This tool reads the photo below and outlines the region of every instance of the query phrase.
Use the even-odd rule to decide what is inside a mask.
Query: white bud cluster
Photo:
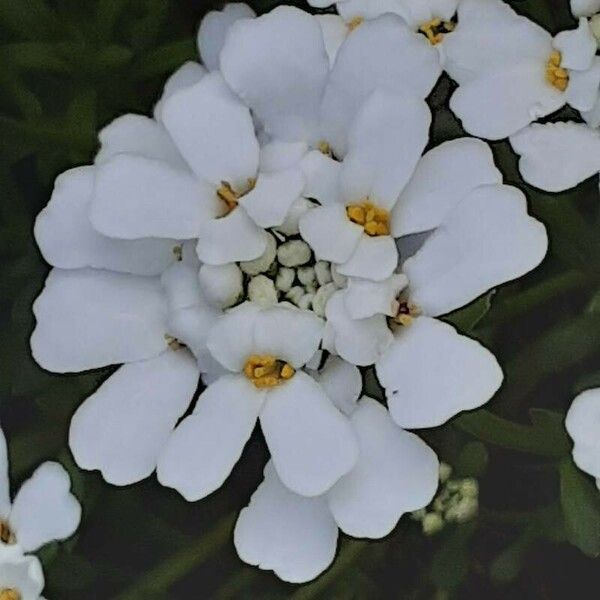
[[[247,290],[247,298],[265,307],[285,300],[305,310],[311,310],[321,317],[325,315],[326,305],[332,295],[346,284],[346,278],[338,274],[329,262],[323,261],[315,261],[311,248],[305,241],[297,239],[289,240],[280,235],[276,236],[270,234],[267,248],[262,256],[252,261],[240,263],[240,269],[248,277]]]
[[[434,535],[443,529],[448,523],[466,523],[477,516],[479,505],[478,501],[479,489],[478,481],[473,478],[451,478],[452,468],[445,463],[441,463],[439,477],[441,486],[440,490],[429,507],[412,513],[412,518],[421,522],[423,533],[429,536]]]

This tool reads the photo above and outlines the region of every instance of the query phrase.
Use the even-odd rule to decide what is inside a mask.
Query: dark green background
[[[600,563],[592,558],[600,553],[600,497],[590,479],[574,469],[561,419],[575,393],[600,383],[600,207],[597,177],[562,195],[542,194],[523,185],[507,142],[492,144],[506,180],[527,192],[531,212],[547,224],[551,241],[550,253],[540,269],[448,318],[460,329],[483,341],[498,357],[506,372],[505,386],[486,409],[460,417],[444,427],[424,434],[443,459],[455,465],[461,474],[480,476],[482,510],[476,521],[424,539],[417,524],[405,518],[393,535],[377,543],[342,539],[337,565],[314,583],[301,587],[282,584],[273,576],[243,565],[237,558],[230,539],[233,519],[260,480],[267,450],[258,432],[227,483],[207,500],[189,505],[173,491],[161,488],[154,479],[121,490],[109,486],[96,474],[77,471],[65,442],[71,413],[111,370],[59,377],[39,370],[30,357],[27,341],[33,326],[30,304],[41,289],[47,270],[31,236],[33,219],[48,200],[56,174],[94,158],[97,130],[124,112],[149,113],[167,75],[184,61],[196,57],[195,32],[201,16],[218,3],[182,0],[0,0],[0,367],[1,421],[9,441],[14,488],[44,459],[58,459],[69,468],[85,512],[78,535],[64,545],[47,547],[42,553],[47,575],[46,596],[51,600],[100,599],[297,598],[597,598],[600,581]],[[565,0],[525,0],[512,5],[553,32],[575,25]],[[453,83],[443,78],[429,99],[434,110],[433,144],[462,135],[459,124],[446,107]],[[261,13],[277,2],[250,2]],[[571,110],[551,118],[579,118]]]

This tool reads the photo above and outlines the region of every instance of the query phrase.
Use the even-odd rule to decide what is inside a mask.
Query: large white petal
[[[217,72],[205,76],[197,84],[179,91],[165,102],[162,117],[165,125],[188,164],[198,176],[218,187],[223,182],[227,182],[237,191],[242,192],[247,189],[249,181],[256,177],[259,157],[259,148],[250,111],[229,89]]]
[[[245,3],[233,2],[225,5],[222,10],[213,10],[207,13],[202,20],[200,26],[198,33],[198,45],[199,53],[204,64],[210,71],[218,69],[219,65],[219,56],[224,45],[226,37],[232,25],[240,19],[251,18],[255,17],[256,15],[252,8]]]
[[[260,416],[260,423],[276,469],[281,480],[290,490],[305,496],[318,496],[325,492],[343,475],[352,469],[357,460],[358,448],[356,438],[348,420],[331,402],[317,382],[303,372],[297,372],[290,380],[269,391]]]
[[[93,196],[89,214],[93,227],[103,234],[112,237],[131,239],[150,237],[187,239],[196,237],[203,223],[219,214],[221,207],[214,188],[200,181],[189,172],[172,167],[166,162],[129,154],[119,154],[97,168]]]
[[[69,437],[69,445],[77,463],[82,469],[91,470],[98,469],[106,481],[114,485],[127,485],[144,479],[155,470],[158,457],[166,443],[178,420],[186,410],[198,385],[199,373],[197,363],[186,350],[169,350],[155,358],[123,366],[80,406],[72,418]]]
[[[245,302],[224,314],[210,331],[207,342],[207,346],[214,358],[226,368],[234,372],[241,372],[249,356],[255,353],[255,340],[254,336],[255,326],[260,310],[258,306],[249,302]]]
[[[509,5],[501,0],[461,0],[458,7],[458,24],[454,32],[444,40],[445,68],[451,77],[461,85],[478,77],[510,65],[516,65],[523,61],[534,59],[540,67],[543,75],[544,66],[552,51],[552,39],[549,33],[537,24],[522,16],[517,15]]]
[[[75,532],[79,524],[81,516],[81,507],[74,495],[70,493],[71,482],[68,473],[60,464],[53,462],[46,462],[36,469],[32,477],[23,483],[15,498],[9,521],[19,544],[25,552],[33,552],[50,541],[67,539]]]
[[[127,114],[117,118],[101,130],[99,134],[100,148],[95,158],[95,164],[103,164],[118,154],[125,153],[133,154],[152,159],[163,161],[176,168],[185,168],[185,162],[164,127],[157,121],[146,116],[135,114]]]
[[[326,50],[329,59],[330,67],[334,64],[339,48],[345,40],[349,32],[346,22],[339,15],[333,14],[317,14],[315,16],[321,28]]]
[[[198,273],[198,269],[183,262],[176,262],[167,269],[161,276],[161,282],[167,299],[167,303],[170,311],[185,308],[196,305],[201,301],[202,295]]]
[[[271,355],[290,363],[294,368],[300,368],[310,360],[317,350],[321,341],[323,326],[323,321],[312,312],[298,309],[294,307],[277,306],[260,311],[254,322],[254,333],[255,353],[265,355]]]
[[[348,152],[342,164],[340,182],[343,198],[347,203],[358,202],[366,198],[380,207],[391,209],[395,204],[400,193],[411,177],[428,140],[429,127],[431,122],[431,114],[425,102],[416,96],[404,93],[392,93],[377,91],[372,94],[359,111],[348,135]]]
[[[592,111],[599,97],[600,79],[600,57],[596,56],[593,59],[592,65],[589,69],[582,71],[570,71],[569,78],[569,84],[566,90],[565,97],[565,102],[582,113]]]
[[[23,554],[23,550],[17,545],[10,545],[0,544],[0,577],[3,587],[18,590],[20,594],[20,600],[44,600],[40,595],[44,587],[44,576],[41,564],[39,560],[36,556]]]
[[[393,340],[393,336],[387,324],[387,319],[385,315],[377,315],[364,319],[353,319],[348,312],[345,302],[345,293],[341,291],[335,293],[330,299],[326,306],[327,327],[326,331],[335,350],[344,360],[359,366],[369,366],[378,360],[382,353]]]
[[[522,276],[537,266],[544,258],[548,245],[546,230],[541,223],[527,214],[527,204],[524,194],[515,187],[499,185],[477,187],[459,204],[447,220],[427,239],[421,249],[404,263],[403,270],[410,282],[411,300],[427,314],[433,316],[444,314],[467,304],[489,289]]]
[[[534,186],[550,192],[558,192],[571,188],[600,171],[600,133],[585,124],[570,122],[563,123],[534,124],[511,136],[510,141],[514,151],[520,155],[519,170],[525,181]]]
[[[350,221],[346,213],[346,208],[341,204],[337,203],[327,206],[317,207],[307,211],[299,220],[299,227],[301,235],[313,250],[317,259],[340,263],[344,262],[350,258],[363,236],[363,228],[359,225]]]
[[[311,198],[316,200],[323,205],[330,205],[339,202],[339,176],[341,168],[341,163],[317,150],[306,153],[303,158],[301,164],[305,179],[305,186],[303,194],[306,198]]]
[[[599,12],[600,12],[600,0],[570,0],[570,6],[572,14],[576,17],[590,17]]]
[[[267,246],[268,234],[251,219],[243,208],[238,206],[230,213],[224,217],[208,220],[201,225],[198,234],[197,253],[201,261],[211,265],[223,265],[234,262],[254,260],[263,254]]]
[[[398,265],[398,253],[394,239],[390,236],[383,236],[371,237],[365,234],[361,238],[355,250],[348,260],[342,264],[338,266],[337,270],[339,274],[351,277],[356,277],[380,282],[390,277]]]
[[[229,475],[241,455],[242,451],[254,428],[264,397],[264,391],[258,390],[244,375],[224,375],[212,384],[200,395],[193,413],[182,421],[171,435],[163,452],[159,458],[157,470],[158,479],[162,485],[176,489],[189,501],[196,501],[218,489]]]
[[[441,73],[439,54],[424,37],[411,32],[402,19],[395,15],[387,14],[377,19],[365,22],[351,33],[339,49],[323,101],[322,113],[324,137],[333,147],[337,156],[342,157],[346,151],[346,135],[358,110],[374,90],[384,88],[396,92],[411,93],[421,99],[427,96]]]
[[[271,462],[265,467],[264,479],[252,496],[249,505],[240,512],[234,531],[234,543],[241,560],[265,570],[272,570],[280,579],[293,583],[302,583],[313,579],[328,567],[334,559],[337,545],[338,529],[327,506],[325,497],[309,498],[298,495],[288,490],[280,481]]]
[[[319,383],[329,398],[338,409],[348,416],[356,409],[356,402],[360,395],[362,388],[362,377],[358,368],[346,361],[336,356],[331,355],[327,360],[323,368],[319,371],[312,373],[313,378]]]
[[[228,264],[216,266],[206,264],[201,267],[198,273],[198,282],[203,295],[209,303],[220,308],[227,308],[233,306],[241,296],[243,291],[243,274],[239,266],[233,262]]]
[[[282,225],[293,203],[301,196],[304,186],[304,177],[299,167],[294,167],[273,173],[260,173],[255,186],[248,194],[241,198],[240,203],[257,225],[264,228],[269,228]]]
[[[420,25],[437,17],[443,21],[450,21],[455,14],[460,0],[428,0],[424,1],[404,0],[396,0],[398,7],[398,12],[407,22],[412,28],[416,28]]]
[[[419,162],[411,179],[401,194],[392,214],[392,232],[395,237],[432,230],[441,224],[445,218],[463,198],[466,194],[479,185],[497,183],[502,183],[502,175],[495,166],[493,156],[489,146],[480,140],[469,138],[461,138],[443,143],[426,153]]]
[[[307,144],[303,142],[286,142],[275,139],[262,144],[260,149],[259,168],[260,172],[273,172],[290,168],[298,165],[308,150]]]
[[[378,314],[390,316],[396,316],[399,306],[398,298],[401,291],[408,285],[408,278],[403,274],[395,274],[388,278],[379,282],[355,278],[349,278],[345,294],[345,306],[351,318],[356,319],[368,318]]]
[[[324,87],[329,71],[329,62],[320,25],[312,15],[291,6],[281,6],[254,20],[240,21],[232,27],[221,54],[221,71],[228,84],[242,97],[265,127],[266,131],[274,137],[287,141],[315,142],[319,108]]]
[[[566,69],[582,71],[590,68],[597,49],[597,43],[588,22],[586,18],[580,17],[577,29],[560,31],[553,40],[553,47],[561,53],[561,66]]]
[[[600,388],[585,390],[574,399],[567,413],[565,424],[566,430],[574,442],[573,457],[579,468],[596,477],[600,477],[600,428],[599,424],[600,416]]]
[[[391,415],[397,424],[405,428],[435,427],[444,423],[459,412],[476,408],[489,401],[501,384],[503,377],[502,371],[495,358],[488,350],[474,340],[458,334],[452,326],[428,317],[418,317],[408,326],[398,331],[393,342],[376,365],[377,376],[385,389]]]
[[[97,232],[91,225],[88,214],[93,191],[95,168],[88,166],[75,168],[65,172],[57,178],[50,202],[39,214],[35,222],[34,235],[44,257],[51,265],[65,269],[73,269],[87,267],[100,268],[143,275],[158,275],[174,261],[173,249],[178,242],[171,239],[155,239],[121,240],[107,237]]]
[[[186,345],[198,360],[201,368],[205,367],[205,363],[212,363],[214,360],[207,347],[207,338],[210,331],[217,321],[221,313],[218,309],[204,302],[202,302],[196,305],[171,311],[168,318],[168,333],[180,342]]]
[[[534,60],[518,62],[512,66],[509,62],[505,68],[493,71],[462,85],[455,91],[450,100],[450,108],[462,122],[464,128],[469,134],[493,140],[497,140],[510,136],[537,119],[548,115],[562,107],[565,102],[564,94],[550,85],[545,79],[545,72],[542,64]]]
[[[10,496],[9,463],[6,439],[3,431],[0,427],[0,519],[7,519],[11,506]]]
[[[205,68],[197,62],[187,61],[172,74],[167,80],[164,86],[162,95],[154,108],[154,116],[156,120],[162,121],[162,112],[164,104],[172,95],[181,90],[196,84],[205,76],[207,72]],[[184,161],[181,156],[180,160]],[[166,131],[163,126],[163,130]]]
[[[371,398],[366,397],[360,401],[356,410],[350,418],[359,440],[359,459],[354,469],[340,480],[327,494],[328,504],[338,525],[346,534],[356,537],[380,538],[390,533],[404,513],[425,507],[432,500],[438,485],[439,464],[435,454],[428,445],[415,435],[405,431],[396,425],[385,408]]]
[[[32,305],[37,324],[31,338],[31,347],[34,358],[43,368],[56,372],[82,371],[107,365],[136,361],[156,356],[165,350],[166,316],[167,310],[159,279],[127,275],[89,269],[67,271],[55,269],[47,277],[44,290]]]

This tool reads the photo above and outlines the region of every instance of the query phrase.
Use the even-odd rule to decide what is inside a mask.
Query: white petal
[[[198,34],[198,48],[202,61],[207,68],[212,71],[218,69],[219,65],[219,56],[224,45],[226,37],[231,26],[240,19],[251,18],[257,16],[251,7],[244,3],[233,2],[225,5],[223,10],[212,10],[205,15],[201,22]]]
[[[544,258],[548,245],[547,235],[543,225],[527,214],[527,205],[525,197],[517,188],[502,185],[476,187],[457,207],[450,216],[426,241],[421,249],[404,263],[403,271],[409,278],[412,301],[430,316],[441,315],[465,305],[496,285],[518,278],[536,267]]]
[[[338,529],[331,515],[324,498],[308,498],[295,494],[287,489],[278,478],[272,463],[268,463],[265,468],[264,479],[252,496],[249,505],[240,512],[234,531],[234,543],[241,560],[265,570],[272,570],[280,579],[292,583],[302,583],[313,579],[327,568],[335,557],[338,533]]]
[[[523,61],[514,65],[510,65],[501,70],[493,71],[459,87],[451,97],[450,106],[452,110],[462,122],[463,127],[471,134],[493,140],[497,140],[510,136],[537,119],[546,116],[562,107],[565,102],[564,94],[554,88],[546,81],[543,65],[536,61]]]
[[[154,108],[154,116],[157,121],[162,121],[162,111],[166,100],[179,91],[196,84],[206,75],[207,71],[202,65],[192,61],[187,61],[172,74],[167,80],[164,86],[162,95]]]
[[[599,96],[600,78],[600,57],[594,57],[591,67],[584,71],[571,71],[569,77],[569,83],[565,97],[567,103],[574,108],[582,112],[586,112],[593,109]]]
[[[553,47],[561,53],[561,67],[581,71],[588,69],[591,65],[592,61],[597,49],[597,44],[587,19],[582,17],[579,20],[578,29],[562,31],[555,36],[553,42]]]
[[[198,278],[198,273],[197,269],[182,262],[177,262],[167,269],[161,276],[161,281],[167,300],[170,311],[190,307],[198,304],[202,295]]]
[[[174,261],[173,249],[177,242],[171,239],[143,239],[131,241],[109,238],[97,232],[91,225],[88,215],[88,210],[92,197],[95,171],[95,167],[79,167],[65,172],[57,178],[50,202],[38,215],[34,229],[35,238],[46,261],[54,266],[66,269],[73,269],[87,267],[100,268],[143,275],[158,275]]]
[[[289,381],[269,391],[260,416],[261,425],[277,472],[281,480],[290,490],[305,496],[317,496],[322,494],[355,465],[358,451],[356,439],[348,420],[330,401],[321,387],[305,373],[297,372]]]
[[[341,203],[328,206],[317,207],[308,211],[300,218],[299,225],[300,232],[305,241],[311,246],[317,259],[340,263],[344,262],[350,258],[363,236],[363,228],[349,220],[346,214],[346,209]]]
[[[510,137],[510,141],[514,151],[520,155],[519,170],[525,181],[534,186],[550,192],[558,192],[571,188],[600,171],[600,133],[584,124],[567,122],[565,123],[534,124]]]
[[[198,235],[197,253],[201,261],[213,265],[222,265],[235,262],[254,260],[264,253],[269,235],[251,219],[243,208],[237,207],[229,215],[216,219],[208,220],[200,227]]]
[[[50,541],[67,539],[75,532],[79,524],[81,516],[81,507],[78,501],[70,492],[71,483],[69,475],[60,464],[53,462],[46,462],[36,469],[33,475],[22,485],[15,498],[9,521],[20,546],[27,552],[33,552]]]
[[[394,240],[391,236],[383,236],[371,237],[365,234],[361,238],[354,252],[346,262],[338,266],[338,272],[343,275],[350,277],[356,277],[378,281],[382,281],[390,277],[398,264],[398,252]]]
[[[220,308],[227,308],[235,304],[240,297],[243,291],[243,275],[241,270],[237,264],[233,263],[217,266],[207,265],[203,265],[200,269],[198,275],[198,279],[200,287],[205,298],[212,304]]]
[[[336,356],[330,356],[322,369],[312,374],[313,378],[318,382],[334,405],[346,415],[352,414],[356,407],[356,402],[361,393],[362,387],[362,377],[358,368]]]
[[[93,197],[89,213],[92,226],[106,236],[128,239],[151,237],[189,239],[197,236],[201,226],[206,220],[218,215],[221,208],[214,188],[199,181],[190,172],[171,167],[166,162],[128,154],[120,154],[97,168]]]
[[[410,93],[421,99],[427,96],[440,75],[441,70],[438,53],[423,36],[413,34],[399,16],[388,14],[372,21],[367,21],[351,33],[339,49],[323,101],[322,116],[325,139],[333,146],[336,156],[345,156],[347,132],[361,106],[374,90],[384,88],[397,93]]]
[[[114,485],[126,485],[140,481],[155,471],[157,460],[178,420],[186,410],[196,390],[199,379],[199,370],[196,362],[186,350],[168,351],[156,358],[123,366],[80,406],[73,417],[70,428],[69,445],[77,463],[82,469],[91,470],[98,469],[106,481]]]
[[[306,198],[313,198],[323,205],[330,205],[339,202],[339,176],[341,168],[341,163],[325,155],[322,152],[314,150],[306,154],[302,160],[301,165],[306,182],[303,194]]]
[[[419,162],[412,177],[400,197],[392,213],[392,232],[395,237],[431,230],[440,225],[446,217],[469,191],[480,185],[496,183],[502,183],[502,175],[495,166],[493,156],[489,146],[480,140],[469,138],[461,138],[443,143],[426,153]]]
[[[444,41],[445,68],[451,77],[461,85],[483,75],[510,65],[515,65],[534,58],[540,66],[543,74],[545,64],[552,51],[552,38],[546,30],[527,18],[516,14],[509,4],[500,0],[461,0],[458,7],[458,24],[452,35],[447,35]]]
[[[203,371],[208,361],[211,365],[214,360],[209,353],[207,346],[207,338],[210,331],[216,323],[218,318],[222,313],[214,307],[203,302],[189,307],[170,311],[168,319],[168,333],[180,342],[186,345],[198,360]]]
[[[291,6],[281,6],[256,19],[242,21],[233,26],[221,54],[221,70],[226,81],[247,103],[271,136],[286,141],[314,141],[320,103],[329,68],[329,63],[319,22],[312,16]]]
[[[294,307],[277,306],[261,311],[257,316],[254,322],[254,346],[257,354],[271,355],[290,363],[294,368],[300,368],[310,360],[318,348],[322,337],[323,321],[312,312],[298,309]]]
[[[54,269],[48,276],[44,289],[32,306],[37,323],[31,339],[31,346],[34,358],[43,368],[56,372],[73,372],[126,362],[131,362],[156,356],[165,350],[166,316],[166,304],[158,278],[148,278],[87,269],[68,271]]]
[[[416,2],[413,0],[397,0],[400,15],[404,18],[411,27],[415,28],[422,24],[435,18],[439,18],[443,21],[450,21],[455,14],[460,0],[427,0],[423,2]]]
[[[248,357],[255,353],[255,341],[254,337],[255,325],[260,309],[254,304],[247,302],[229,311],[221,317],[208,336],[207,345],[213,357],[226,368],[234,372],[241,372]]]
[[[321,28],[330,66],[334,64],[339,48],[345,40],[349,32],[348,28],[345,22],[339,15],[331,14],[317,14],[315,16]]]
[[[300,221],[304,214],[316,206],[313,202],[305,198],[301,197],[293,203],[289,211],[283,224],[276,228],[276,230],[286,236],[294,236],[300,234]]]
[[[178,490],[187,501],[196,501],[210,494],[222,485],[241,455],[242,451],[254,428],[264,397],[264,392],[258,390],[244,375],[225,375],[209,386],[199,397],[194,412],[183,420],[171,435],[158,463],[157,474],[161,484]]]
[[[378,315],[365,319],[352,319],[347,310],[345,303],[344,292],[336,292],[330,299],[326,306],[327,329],[336,352],[346,361],[359,366],[368,366],[377,361],[381,354],[393,340],[392,334],[388,327],[386,317],[382,315]]]
[[[351,319],[364,319],[379,314],[390,316],[396,316],[399,307],[398,298],[401,291],[408,285],[408,278],[403,274],[395,274],[380,282],[369,281],[365,279],[349,278],[345,294],[345,305]]]
[[[418,317],[408,326],[398,332],[393,342],[376,365],[377,376],[385,389],[390,412],[396,423],[405,428],[435,427],[444,423],[459,412],[476,408],[488,402],[502,383],[503,376],[502,371],[495,358],[488,350],[474,340],[458,334],[452,326],[428,317]]]
[[[565,424],[566,430],[574,442],[573,456],[578,467],[595,477],[600,477],[600,443],[599,439],[600,426],[598,425],[600,416],[600,388],[585,391],[577,396],[573,401],[567,413]]]
[[[99,134],[100,148],[95,158],[95,164],[103,164],[118,154],[125,153],[133,154],[152,159],[163,161],[176,168],[185,168],[185,162],[162,124],[146,116],[134,114],[126,114],[116,119],[102,129]]]
[[[387,13],[399,14],[404,18],[402,3],[398,0],[341,0],[336,5],[338,12],[347,22],[356,17],[361,17],[366,20],[371,20]]]
[[[5,436],[3,431],[0,427],[0,519],[7,519],[11,507],[10,496],[9,465],[7,447]]]
[[[227,182],[236,190],[241,192],[247,189],[248,181],[256,177],[258,165],[259,150],[249,109],[230,91],[218,73],[211,73],[203,78],[197,84],[180,91],[165,102],[163,110],[163,121],[180,151],[194,172],[200,177],[218,187],[223,182]]]
[[[284,221],[293,203],[301,196],[304,185],[304,178],[299,166],[273,173],[261,173],[257,179],[255,187],[247,194],[241,198],[240,203],[255,223],[264,228],[269,228],[281,225]]]
[[[348,152],[343,162],[340,177],[343,198],[347,203],[356,202],[368,197],[374,204],[390,210],[395,204],[400,193],[411,177],[428,140],[428,135],[431,118],[430,112],[425,102],[417,97],[404,94],[394,94],[378,91],[371,95],[360,110],[348,135]]]
[[[373,399],[366,397],[359,402],[358,407],[350,418],[359,440],[359,459],[354,469],[340,480],[327,494],[329,507],[337,523],[346,534],[356,537],[381,538],[390,533],[404,513],[425,507],[433,498],[438,485],[439,464],[436,455],[419,437],[400,428],[393,422],[387,410]]]
[[[3,586],[9,589],[15,589],[19,591],[21,600],[44,600],[40,595],[44,587],[44,577],[41,564],[37,557],[30,555],[25,555],[20,547],[16,545],[11,546],[3,544],[0,547],[0,580]]]
[[[590,17],[599,12],[600,12],[600,0],[570,0],[570,6],[572,14],[576,17]]]
[[[272,172],[290,168],[298,165],[306,153],[308,148],[305,142],[283,142],[279,140],[273,140],[261,145],[260,152],[260,163],[259,168],[260,172]]]

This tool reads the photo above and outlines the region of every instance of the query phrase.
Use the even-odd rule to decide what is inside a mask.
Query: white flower
[[[299,583],[312,579],[329,566],[335,555],[339,527],[347,535],[364,538],[382,538],[391,532],[403,514],[426,506],[434,497],[438,481],[438,461],[433,451],[418,437],[397,427],[384,407],[371,398],[363,397],[357,402],[362,385],[358,369],[334,357],[316,377],[338,407],[347,414],[358,439],[359,457],[355,467],[322,496],[309,498],[295,494],[283,485],[272,463],[266,464],[264,480],[253,495],[249,505],[241,511],[234,532],[234,543],[241,558],[248,563],[274,571],[282,580]]]
[[[50,542],[67,539],[77,530],[81,516],[81,507],[78,501],[70,492],[71,481],[68,474],[59,463],[47,462],[38,467],[30,479],[24,482],[11,503],[8,470],[9,466],[6,441],[3,433],[0,429],[0,597],[19,600],[39,600],[44,586],[44,579],[42,569],[38,559],[28,554],[35,551]]]
[[[515,152],[520,155],[519,169],[524,180],[534,186],[547,191],[556,192],[570,189],[586,179],[600,172],[600,131],[585,124],[570,122],[560,122],[562,123],[534,124],[511,136],[510,141]]]
[[[600,488],[600,388],[588,390],[578,395],[574,400],[566,416],[565,425],[568,432],[574,443],[572,454],[575,464],[583,471],[596,478],[596,482]]]
[[[429,94],[440,73],[438,54],[423,36],[415,36],[397,15],[388,14],[362,24],[343,42],[331,71],[321,28],[316,18],[295,8],[284,6],[255,19],[240,20],[231,27],[221,54],[220,66],[224,78],[231,87],[248,105],[277,145],[276,159],[278,169],[288,161],[294,164],[308,145],[311,149],[330,148],[337,157],[343,157],[346,150],[346,131],[363,102],[378,86],[386,86],[393,90],[410,90],[422,99]]]
[[[549,33],[525,17],[519,16],[506,4],[500,0],[462,0],[458,9],[458,24],[455,31],[445,44],[447,58],[445,66],[450,75],[460,85],[451,98],[450,107],[461,120],[465,129],[471,134],[490,139],[500,139],[513,134],[537,119],[551,114],[567,103],[581,112],[590,110],[596,101],[600,79],[600,59],[595,56],[597,44],[586,19],[582,18],[577,29],[561,32],[553,38]]]
[[[187,239],[198,238],[197,254],[203,262],[215,265],[258,258],[264,251],[268,240],[264,229],[282,224],[292,203],[300,197],[304,183],[299,166],[273,173],[262,173],[259,168],[259,146],[250,112],[229,90],[218,73],[211,73],[201,78],[199,82],[176,92],[164,102],[161,114],[162,122],[189,167],[147,158],[140,154],[120,153],[97,167],[90,217],[95,228],[111,238],[132,239],[149,237]]]
[[[238,459],[259,418],[278,475],[288,488],[298,493],[309,496],[321,495],[354,466],[357,458],[356,440],[347,419],[334,407],[321,387],[301,369],[313,356],[318,349],[322,333],[322,321],[312,313],[283,305],[262,309],[253,303],[245,303],[225,313],[211,331],[207,343],[209,351],[228,373],[216,379],[200,396],[193,413],[182,421],[171,436],[158,462],[158,476],[161,484],[177,489],[187,500],[198,500],[219,488],[231,471]]]
[[[600,12],[600,0],[570,0],[570,5],[572,14],[576,17],[590,17],[599,12]]]

